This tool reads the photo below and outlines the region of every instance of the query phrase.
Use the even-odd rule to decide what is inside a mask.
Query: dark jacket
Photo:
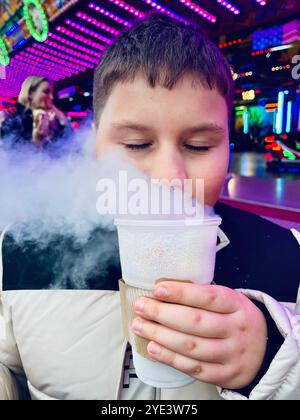
[[[16,111],[5,119],[1,126],[1,137],[5,142],[7,141],[11,145],[21,143],[30,143],[32,139],[33,123],[33,118],[31,109],[26,109],[22,104],[18,103],[16,105]]]
[[[18,102],[16,105],[16,111],[5,119],[5,120],[2,124],[0,131],[1,137],[3,139],[4,145],[9,146],[7,147],[22,144],[29,144],[32,142],[33,122],[33,117],[31,109],[27,108]],[[60,124],[60,122],[56,119],[54,124],[51,129],[51,136],[49,142],[51,143],[55,142],[64,135],[65,126]]]

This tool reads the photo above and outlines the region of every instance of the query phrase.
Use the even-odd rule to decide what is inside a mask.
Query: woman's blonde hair
[[[30,106],[30,94],[34,92],[39,86],[39,85],[44,82],[48,82],[50,81],[46,78],[36,76],[32,76],[25,79],[22,85],[20,93],[19,92],[18,102],[25,106],[27,108],[31,107]]]

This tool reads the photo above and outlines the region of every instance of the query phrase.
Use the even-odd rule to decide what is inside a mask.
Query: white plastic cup
[[[216,216],[203,219],[167,220],[132,220],[120,219],[114,220],[118,230],[119,248],[122,272],[122,277],[125,283],[131,286],[146,290],[153,290],[156,281],[161,278],[166,278],[187,281],[202,285],[209,284],[213,281],[218,232],[221,221],[221,217]],[[162,388],[175,388],[184,386],[194,381],[192,377],[164,364],[150,360],[140,355],[133,349],[133,359],[137,376],[145,383],[152,386]]]

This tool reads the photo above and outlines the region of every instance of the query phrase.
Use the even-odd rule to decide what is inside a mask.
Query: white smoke
[[[9,233],[20,249],[30,250],[31,246],[38,253],[48,252],[49,246],[59,257],[57,261],[53,261],[51,287],[56,288],[87,288],[86,279],[100,272],[105,276],[108,266],[118,262],[118,253],[115,229],[113,223],[115,215],[100,215],[96,208],[96,204],[99,197],[96,186],[101,178],[112,179],[117,186],[120,171],[127,171],[129,180],[138,178],[150,183],[150,179],[138,171],[118,153],[107,154],[97,161],[95,151],[95,136],[91,129],[84,129],[68,141],[80,146],[69,152],[55,158],[44,151],[31,150],[23,148],[19,150],[0,148],[0,231],[9,226]],[[48,256],[44,256],[46,265]],[[175,198],[179,192],[175,190]],[[66,243],[62,238],[67,238]]]

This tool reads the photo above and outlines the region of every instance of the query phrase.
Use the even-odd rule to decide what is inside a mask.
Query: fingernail
[[[133,322],[132,327],[135,332],[140,333],[142,329],[142,323],[140,319],[135,319]]]
[[[135,303],[134,308],[136,312],[142,312],[144,308],[144,301],[142,300],[137,300]]]
[[[162,287],[159,287],[154,290],[154,294],[155,296],[160,298],[164,298],[168,296],[168,292],[167,289],[166,289]]]
[[[148,347],[149,353],[157,355],[160,354],[161,350],[161,346],[155,343],[150,343]]]

